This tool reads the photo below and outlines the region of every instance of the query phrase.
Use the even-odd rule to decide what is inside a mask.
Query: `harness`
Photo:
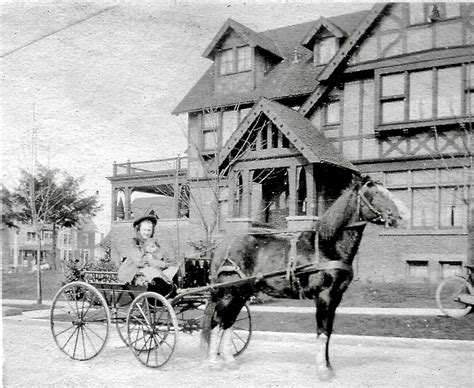
[[[285,271],[277,271],[280,276],[284,275],[290,286],[293,290],[301,291],[302,289],[299,277],[305,274],[311,274],[325,270],[339,270],[352,273],[353,269],[351,265],[337,260],[332,260],[320,262],[318,252],[318,233],[316,233],[315,250],[315,260],[311,263],[297,266],[297,242],[302,232],[292,234],[290,241],[290,249],[288,261]],[[373,206],[362,192],[367,183],[366,183],[357,191],[357,204],[356,211],[359,220],[344,227],[347,229],[354,228],[365,225],[370,222],[381,222],[386,223],[384,215]],[[224,273],[232,273],[237,274],[243,280],[246,276],[235,262],[228,257],[229,251],[228,249],[225,260],[221,263],[216,275],[218,276]],[[362,216],[362,206],[364,206],[376,216],[368,220]],[[264,275],[260,274],[255,277],[261,279],[272,277],[272,274]]]

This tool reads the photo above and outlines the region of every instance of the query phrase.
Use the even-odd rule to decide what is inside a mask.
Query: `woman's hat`
[[[133,222],[133,227],[137,227],[140,223],[144,221],[148,221],[152,222],[153,226],[156,226],[157,222],[157,217],[153,215],[147,215],[139,218]]]

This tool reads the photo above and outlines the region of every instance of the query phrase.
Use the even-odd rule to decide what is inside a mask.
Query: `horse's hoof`
[[[327,368],[323,369],[319,369],[318,372],[318,380],[322,382],[326,382],[331,381],[334,377],[335,374],[331,368]]]

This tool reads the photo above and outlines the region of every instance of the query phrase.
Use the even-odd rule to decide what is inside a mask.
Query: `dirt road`
[[[84,362],[70,360],[58,350],[50,334],[48,320],[17,317],[3,318],[3,337],[4,359],[3,382],[5,387],[132,387],[278,387],[397,387],[401,386],[428,387],[438,386],[449,387],[470,386],[474,380],[474,341],[405,340],[375,337],[334,336],[332,340],[332,360],[337,375],[331,383],[318,383],[314,362],[315,356],[314,336],[306,334],[270,333],[257,332],[245,353],[238,358],[239,370],[209,371],[200,352],[198,335],[182,335],[171,361],[161,369],[155,370],[142,366],[122,344],[114,330],[104,351],[92,360]]]

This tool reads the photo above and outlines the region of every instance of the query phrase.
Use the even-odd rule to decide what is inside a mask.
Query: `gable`
[[[461,46],[465,44],[472,44],[469,19],[460,17],[469,13],[470,5],[457,3],[445,4],[440,3],[436,5],[428,3],[397,3],[387,8],[382,18],[376,22],[351,58],[350,65],[355,64],[428,50]],[[438,16],[434,19],[433,12]]]
[[[333,36],[337,38],[345,37],[347,35],[345,32],[330,21],[328,19],[321,17],[305,38],[302,42],[301,45],[311,50],[314,44],[315,40],[327,37]]]
[[[226,143],[219,155],[219,170],[225,170],[231,164],[240,159],[248,152],[256,151],[261,156],[269,153],[274,157],[291,154],[300,154],[310,163],[323,163],[354,171],[358,171],[331,142],[325,138],[324,134],[307,119],[291,108],[269,100],[261,98],[255,105],[245,119],[239,126]]]

